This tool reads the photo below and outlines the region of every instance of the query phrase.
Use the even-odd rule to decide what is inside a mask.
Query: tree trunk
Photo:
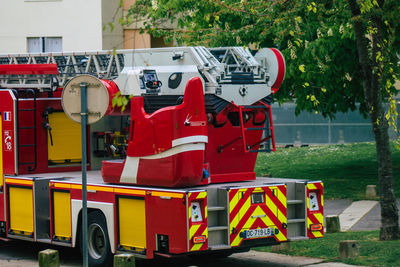
[[[381,38],[380,19],[374,16],[372,22],[377,29],[376,32],[371,34],[372,40],[372,53],[370,57],[368,49],[370,41],[365,37],[366,30],[361,17],[361,12],[356,0],[348,0],[351,9],[359,59],[362,70],[365,99],[370,111],[370,116],[376,143],[378,171],[381,211],[381,219],[380,240],[390,240],[399,239],[400,235],[399,231],[398,214],[394,192],[393,185],[392,160],[388,132],[388,124],[382,104],[382,100],[380,78],[380,70],[378,65],[375,60],[378,53],[383,47],[383,43]]]

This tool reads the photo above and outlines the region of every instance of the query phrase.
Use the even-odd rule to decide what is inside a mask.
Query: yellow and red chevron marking
[[[231,246],[240,246],[244,239],[240,235],[244,230],[262,228],[269,228],[271,227],[278,230],[273,237],[279,242],[286,241],[287,239],[287,228],[282,225],[287,224],[286,187],[285,185],[279,185],[277,186],[267,186],[255,188],[237,189],[231,189],[229,192],[229,207],[230,211],[229,215],[230,219],[230,238]],[[264,203],[252,204],[251,199],[251,195],[254,193],[260,193],[264,192]]]
[[[320,224],[323,226],[323,203],[324,205],[323,196],[323,183],[321,182],[315,182],[311,183],[308,183],[307,186],[307,236],[310,238],[316,238],[323,237],[324,233],[323,227],[322,226],[322,230],[318,231],[311,231],[311,225],[314,224]],[[318,200],[319,210],[313,211],[310,210],[310,201],[309,196],[310,192],[314,192],[317,194]]]
[[[188,234],[189,238],[189,251],[193,251],[208,250],[208,238],[207,215],[207,191],[201,191],[199,192],[193,192],[188,194],[188,208],[189,230]],[[191,217],[192,212],[191,211],[191,202],[199,202],[201,206],[203,221],[201,222],[192,222]],[[193,243],[193,236],[206,236],[206,242],[197,244]]]

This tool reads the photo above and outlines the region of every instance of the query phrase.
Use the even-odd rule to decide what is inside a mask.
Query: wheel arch
[[[116,252],[115,245],[115,236],[114,213],[114,205],[111,203],[98,202],[88,201],[87,203],[88,213],[98,210],[103,214],[106,220],[109,241],[110,243],[111,252],[114,253]],[[81,230],[82,214],[82,200],[77,200],[73,199],[71,200],[72,230],[72,247],[77,247],[79,238],[78,237]]]

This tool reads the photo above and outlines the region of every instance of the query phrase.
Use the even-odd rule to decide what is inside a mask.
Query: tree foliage
[[[323,0],[319,1],[301,0],[294,1],[286,0],[265,1],[253,0],[207,0],[203,1],[187,0],[138,0],[128,12],[125,20],[128,24],[133,21],[145,18],[143,30],[155,36],[166,36],[167,41],[174,41],[179,45],[230,46],[248,46],[252,48],[267,47],[277,47],[283,52],[287,63],[287,73],[281,90],[275,95],[275,99],[281,102],[295,98],[297,114],[302,110],[319,112],[326,116],[334,116],[334,113],[358,109],[356,103],[361,103],[359,109],[365,116],[368,112],[362,88],[362,76],[359,66],[351,13],[347,1]],[[391,55],[382,55],[382,60],[387,69],[383,72],[393,75],[384,75],[388,86],[381,97],[388,97],[394,90],[393,86],[398,67],[394,48],[399,48],[399,24],[396,13],[400,10],[397,1],[387,1],[384,11],[389,31],[388,35],[387,52]],[[178,27],[174,30],[165,30],[164,25],[174,23]],[[366,8],[371,5],[372,0],[361,1]]]
[[[396,128],[397,112],[393,96],[396,91],[393,85],[399,77],[400,29],[400,1],[396,0],[295,0],[272,0],[268,1],[252,0],[137,0],[135,5],[127,13],[126,22],[144,19],[143,30],[155,36],[166,36],[167,40],[183,45],[225,46],[278,47],[285,55],[287,66],[285,82],[275,96],[277,101],[296,100],[296,113],[305,110],[333,117],[335,113],[358,109],[361,113],[370,117],[376,141],[382,222],[380,238],[386,240],[399,238],[398,212],[393,191],[393,176],[388,134],[388,124]],[[173,30],[165,30],[164,23],[176,23],[177,28]],[[384,110],[383,102],[388,102],[388,109]]]

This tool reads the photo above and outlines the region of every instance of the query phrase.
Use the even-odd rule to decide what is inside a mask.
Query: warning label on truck
[[[11,130],[5,130],[3,131],[4,143],[4,150],[7,151],[12,151],[12,134]]]

